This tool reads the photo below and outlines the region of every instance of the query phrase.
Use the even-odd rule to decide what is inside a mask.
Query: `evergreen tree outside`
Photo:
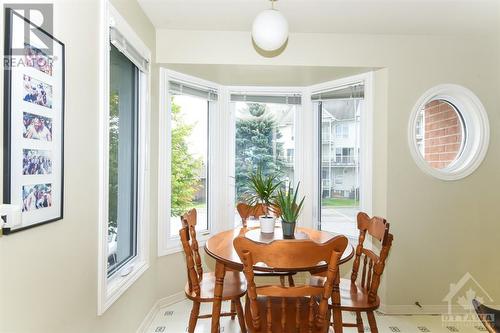
[[[266,104],[254,103],[247,103],[247,109],[245,113],[249,116],[236,121],[236,144],[235,171],[236,197],[237,201],[242,201],[248,189],[249,179],[249,174],[261,167],[264,175],[277,172],[286,178],[286,168],[283,150],[283,143],[279,141],[282,137],[277,121],[267,112]]]

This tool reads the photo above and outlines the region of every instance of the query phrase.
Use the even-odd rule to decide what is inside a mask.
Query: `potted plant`
[[[277,174],[264,176],[260,167],[257,171],[249,176],[250,184],[249,183],[250,191],[246,198],[247,203],[253,206],[260,204],[263,206],[265,215],[259,217],[259,220],[261,228],[261,232],[266,233],[274,233],[275,217],[270,214],[273,208],[274,198],[274,194],[277,188],[281,185],[281,181],[277,180],[278,176]]]
[[[299,182],[295,191],[289,184],[288,191],[284,191],[280,188],[277,193],[274,204],[279,210],[282,223],[283,234],[284,238],[293,238],[295,230],[296,222],[300,214],[305,199],[305,195],[298,204],[297,201],[297,196],[300,186],[300,182]]]

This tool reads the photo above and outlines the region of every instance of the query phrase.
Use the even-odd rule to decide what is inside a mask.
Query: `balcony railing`
[[[322,160],[322,164],[331,164],[329,163],[336,165],[353,165],[357,163],[357,162],[354,156],[337,156],[335,157],[330,157],[332,158],[324,157]]]

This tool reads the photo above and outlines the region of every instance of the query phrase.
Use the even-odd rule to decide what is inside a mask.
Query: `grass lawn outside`
[[[354,207],[359,206],[359,201],[355,199],[341,198],[324,198],[326,199],[322,199],[321,204],[322,207]]]
[[[206,207],[206,203],[204,202],[193,202],[193,205],[192,203],[191,208],[197,208],[195,209],[204,208]]]

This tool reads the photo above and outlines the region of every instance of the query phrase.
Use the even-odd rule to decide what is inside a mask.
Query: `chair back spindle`
[[[348,243],[347,238],[343,236],[336,236],[327,242],[320,244],[310,240],[286,240],[274,241],[268,244],[257,243],[241,235],[234,239],[234,246],[243,264],[248,286],[248,292],[249,308],[253,326],[258,333],[265,331],[270,333],[276,330],[285,332],[288,324],[288,331],[297,330],[306,325],[308,332],[326,331],[329,323],[328,306],[328,300],[334,291],[333,285],[338,271],[338,263]],[[258,263],[262,263],[278,271],[287,271],[315,266],[321,262],[329,263],[325,284],[321,286],[317,285],[297,285],[293,286],[271,285],[255,286],[253,267]],[[267,297],[265,308],[259,308],[258,300],[259,295]],[[291,310],[295,311],[295,322],[286,322],[287,315]],[[273,316],[281,316],[280,321],[274,321],[277,326],[273,327]],[[301,313],[306,313],[307,317],[301,317]],[[267,313],[260,313],[261,309]],[[261,322],[265,319],[266,325]]]
[[[351,277],[351,282],[355,284],[359,276],[359,268],[362,263],[361,278],[361,282],[360,286],[368,292],[368,298],[369,302],[375,302],[377,295],[381,277],[385,267],[385,263],[391,247],[393,239],[393,235],[389,233],[390,224],[383,218],[377,217],[370,218],[366,213],[359,213],[357,217],[358,228],[360,232],[358,243],[356,250]],[[364,243],[367,233],[381,243],[381,250],[379,255],[368,249],[364,248]]]

